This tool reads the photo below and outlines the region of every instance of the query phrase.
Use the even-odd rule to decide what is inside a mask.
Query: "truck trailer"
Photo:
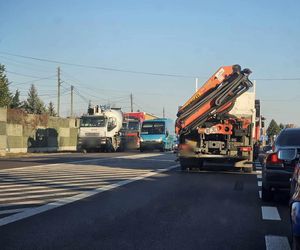
[[[178,157],[182,170],[194,168],[210,168],[214,166],[233,167],[243,168],[247,172],[252,171],[253,143],[254,132],[255,112],[254,101],[255,103],[255,93],[249,93],[249,89],[254,85],[248,78],[251,72],[249,69],[243,69],[237,64],[232,66],[224,66],[220,68],[216,72],[178,111],[175,129],[179,139],[178,152]]]

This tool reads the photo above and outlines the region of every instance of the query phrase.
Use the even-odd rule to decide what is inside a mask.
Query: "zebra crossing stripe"
[[[130,179],[120,181],[116,183],[101,187],[95,189],[90,191],[86,191],[76,195],[70,197],[64,198],[59,199],[53,202],[37,207],[32,208],[28,208],[22,212],[11,215],[0,219],[0,226],[6,225],[29,217],[38,214],[45,212],[64,205],[83,199],[99,193],[113,189],[139,180],[165,172],[178,167],[180,165],[178,164],[172,166],[147,173],[140,176],[134,177]],[[38,202],[37,200],[34,202]],[[17,202],[13,203],[16,204]]]

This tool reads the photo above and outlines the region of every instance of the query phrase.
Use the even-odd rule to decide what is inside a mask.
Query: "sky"
[[[269,121],[274,118],[278,123],[294,123],[300,125],[300,54],[299,50],[300,40],[300,1],[255,1],[183,1],[169,0],[159,1],[127,0],[109,1],[94,0],[86,1],[35,1],[31,0],[23,1],[0,1],[0,63],[6,66],[11,91],[20,90],[22,99],[26,98],[30,84],[35,84],[42,99],[47,105],[52,100],[57,105],[57,67],[60,66],[62,83],[61,116],[70,115],[70,86],[74,84],[74,112],[79,115],[86,111],[90,99],[93,104],[108,104],[121,106],[124,111],[130,111],[130,93],[133,94],[134,108],[161,116],[164,108],[167,116],[175,119],[177,109],[195,92],[195,78],[199,77],[199,85],[205,82],[220,66],[238,64],[253,71],[250,79],[256,79],[256,97],[261,100],[261,113]],[[139,74],[68,65],[59,63],[62,62],[132,71],[177,75],[169,76]],[[58,62],[51,63],[10,55],[6,53],[17,55],[54,60]]]

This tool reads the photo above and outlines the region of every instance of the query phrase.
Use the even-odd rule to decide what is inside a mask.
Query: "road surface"
[[[153,152],[147,153],[129,152],[131,153],[53,154],[19,158],[5,158],[0,160],[0,249],[246,249],[290,249],[291,238],[287,200],[279,195],[273,203],[263,203],[260,198],[261,173],[259,164],[253,173],[249,174],[238,171],[195,171],[183,173],[179,170],[174,154]]]

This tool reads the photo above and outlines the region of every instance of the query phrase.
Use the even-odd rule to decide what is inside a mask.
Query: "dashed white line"
[[[288,239],[287,237],[279,236],[270,235],[266,235],[265,238],[266,250],[289,250],[291,249],[289,243]]]
[[[120,156],[115,157],[113,158],[120,159],[118,158],[125,159],[136,159],[150,157],[160,156],[163,154],[152,153],[150,154],[138,154],[134,155]]]
[[[257,178],[260,179],[262,178],[262,175],[261,174],[257,174]]]
[[[260,188],[262,185],[262,181],[258,181],[257,183]]]
[[[262,214],[262,218],[265,220],[281,220],[280,216],[276,207],[266,206],[262,206],[261,208]]]
[[[260,200],[262,197],[262,191],[260,191],[262,190],[258,191],[259,195]]]

